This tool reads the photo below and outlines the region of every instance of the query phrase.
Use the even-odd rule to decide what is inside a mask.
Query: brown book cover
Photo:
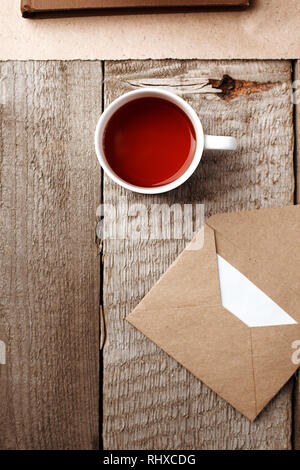
[[[197,7],[245,7],[249,6],[249,0],[21,0],[21,9],[23,16],[29,16],[36,13],[75,10],[83,10],[121,8],[146,8]]]

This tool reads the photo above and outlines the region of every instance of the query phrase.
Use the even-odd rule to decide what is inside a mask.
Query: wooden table
[[[300,386],[296,377],[288,383],[254,423],[250,422],[123,320],[184,247],[184,240],[101,240],[96,236],[97,208],[101,202],[117,204],[121,197],[129,203],[201,203],[205,205],[205,216],[220,212],[288,205],[300,202],[300,192],[297,184],[299,147],[294,146],[294,129],[297,125],[297,108],[292,102],[293,80],[300,76],[299,64],[286,61],[149,61],[102,62],[98,61],[2,62],[0,79],[1,157],[0,171],[1,253],[0,339],[6,343],[6,365],[0,365],[0,448],[5,449],[96,449],[103,445],[105,449],[286,449],[300,447]],[[192,178],[182,187],[168,194],[150,197],[127,192],[118,187],[101,173],[93,148],[93,131],[102,108],[122,93],[148,85],[164,87],[179,93],[195,108],[203,120],[206,132],[234,135],[239,138],[239,152],[207,153]],[[106,227],[115,221],[103,221]]]

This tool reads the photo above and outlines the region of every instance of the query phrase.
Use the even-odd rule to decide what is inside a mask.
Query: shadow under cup
[[[193,162],[197,145],[196,131],[193,124],[185,111],[174,102],[154,94],[153,96],[146,96],[136,97],[126,102],[115,110],[109,118],[101,135],[102,140],[101,145],[107,165],[112,173],[124,182],[139,188],[159,189],[176,181],[185,174]]]

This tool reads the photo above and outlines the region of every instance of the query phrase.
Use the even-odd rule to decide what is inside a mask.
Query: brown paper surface
[[[23,19],[21,13],[19,0],[0,0],[0,59],[124,59],[170,58],[227,59],[263,59],[300,58],[300,0],[252,0],[252,6],[243,11],[203,12],[157,14],[103,15],[87,17],[39,19]]]
[[[207,222],[202,233],[188,246],[129,316],[127,320],[252,421],[299,367],[292,362],[292,343],[300,339],[300,287],[299,283],[300,261],[300,205],[289,207],[212,216]],[[217,252],[262,290],[296,320],[298,324],[251,328],[221,306],[217,259]]]

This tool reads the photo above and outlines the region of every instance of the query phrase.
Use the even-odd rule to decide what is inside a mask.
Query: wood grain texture
[[[99,393],[99,259],[94,230],[96,208],[100,201],[100,170],[94,154],[93,141],[93,129],[101,110],[101,64],[97,62],[4,62],[0,63],[1,174],[1,236],[0,240],[1,266],[0,340],[3,333],[7,344],[7,365],[0,365],[1,382],[0,449],[89,449],[98,447]]]
[[[295,202],[296,204],[300,204],[300,61],[296,61],[295,66],[294,76],[295,80],[294,87],[295,120],[295,137],[296,143],[295,162],[295,179],[296,183]],[[294,387],[294,433],[293,431],[294,442],[293,442],[295,450],[300,450],[300,374],[298,369],[298,373],[296,375]]]
[[[112,449],[291,449],[292,411],[292,383],[287,384],[256,421],[252,424],[141,334],[124,321],[125,316],[132,310],[184,247],[186,240],[132,240],[130,232],[126,240],[104,239],[104,308],[107,324],[107,341],[104,352],[104,448]],[[146,231],[151,203],[183,203],[205,204],[205,216],[220,212],[288,205],[292,204],[294,195],[293,164],[293,118],[291,74],[291,64],[287,61],[247,61],[193,61],[131,61],[105,63],[105,106],[124,92],[149,85],[165,87],[181,94],[196,110],[203,121],[205,133],[235,135],[239,141],[238,152],[206,153],[192,178],[181,188],[160,196],[147,197],[122,190],[105,177],[104,184],[104,203],[111,203],[145,204],[148,210],[139,212],[139,228]],[[105,223],[107,232],[117,224],[128,225],[129,219],[119,216]],[[173,224],[174,229],[183,221],[175,218]]]
[[[295,80],[293,84],[293,93],[295,108],[295,138],[296,142],[295,163],[295,173],[296,185],[295,202],[300,205],[300,61],[296,61],[295,64],[294,76]]]

